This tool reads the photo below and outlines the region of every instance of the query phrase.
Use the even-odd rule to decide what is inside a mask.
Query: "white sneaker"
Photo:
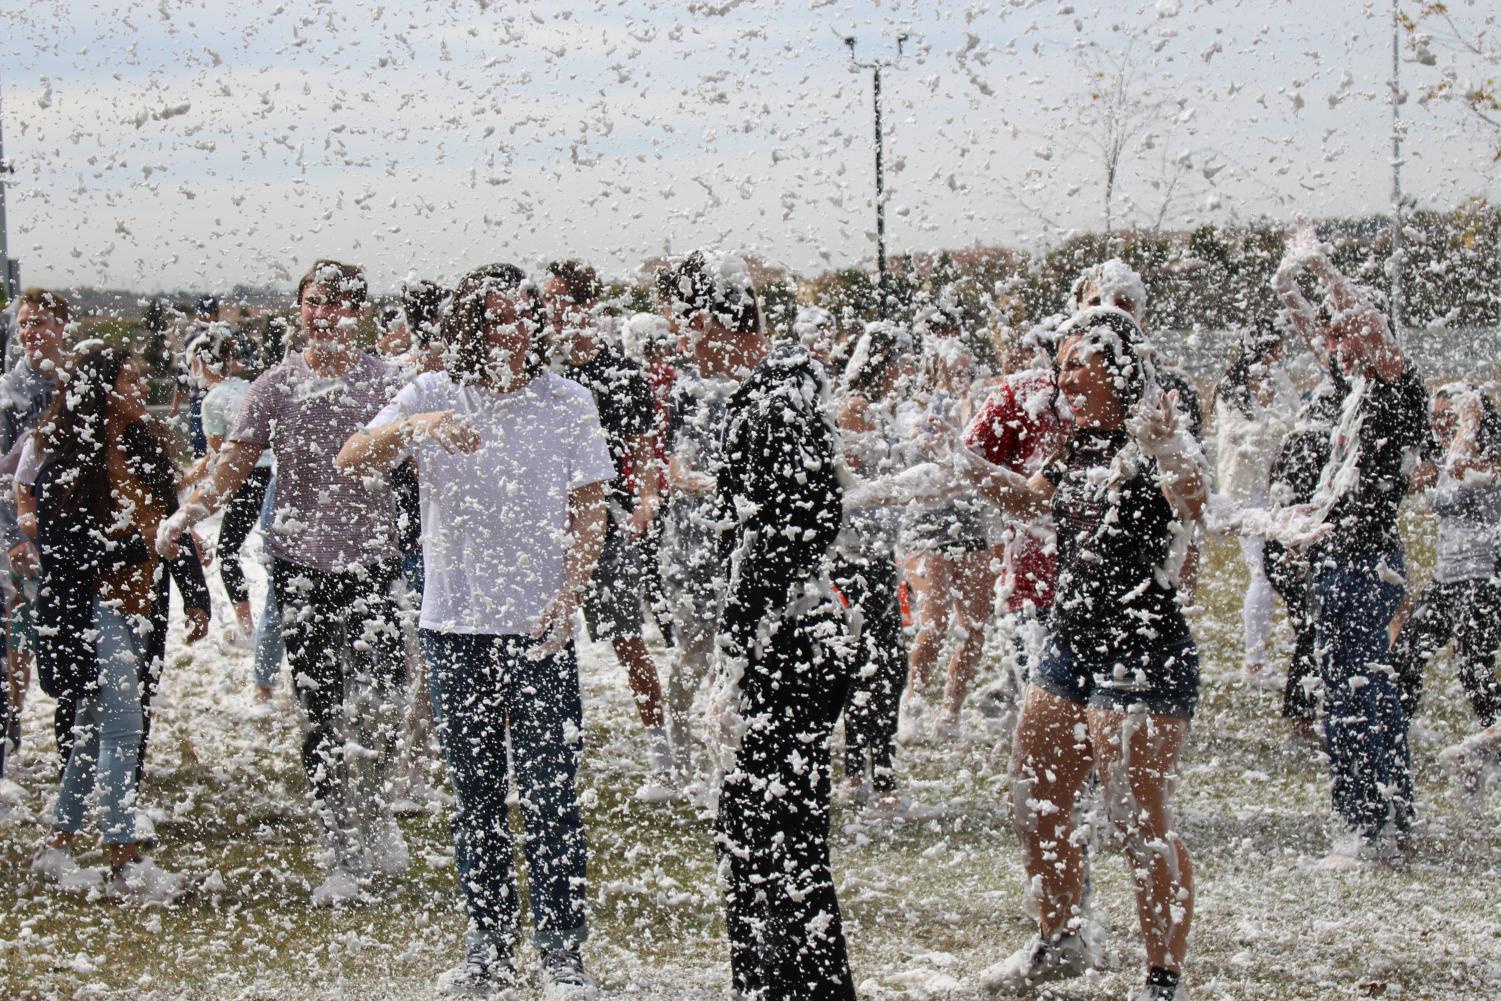
[[[220,644],[225,650],[235,652],[251,652],[254,648],[254,636],[253,631],[243,630],[237,625],[230,625],[220,631],[219,638]]]
[[[112,889],[119,898],[131,900],[144,905],[168,905],[176,901],[185,892],[187,879],[184,875],[162,869],[149,857],[144,857],[122,867],[112,880]]]
[[[310,901],[313,906],[335,908],[358,902],[362,893],[361,881],[355,873],[343,866],[335,866],[328,873],[325,879],[311,892]]]
[[[379,833],[372,837],[366,854],[371,867],[376,874],[388,878],[395,878],[403,875],[409,870],[411,863],[409,850],[399,826],[394,819],[388,819]]]
[[[544,951],[541,962],[542,996],[546,1001],[597,1001],[598,991],[592,979],[584,969],[579,952],[573,949],[561,948]]]
[[[461,964],[439,975],[436,984],[439,993],[449,996],[464,997],[490,997],[518,986],[518,978],[509,952],[502,953],[486,945],[471,944],[466,945],[465,959]]]
[[[649,755],[649,767],[654,776],[662,776],[671,775],[673,768],[673,760],[669,745],[667,733],[664,727],[648,727]]]
[[[136,843],[155,842],[157,835],[155,821],[145,809],[138,808],[135,813],[134,824],[134,835]]]
[[[993,995],[1018,995],[1027,993],[1039,985],[1080,976],[1097,965],[1083,936],[1076,933],[1066,933],[1046,940],[1035,934],[1028,943],[1003,961],[981,972],[981,986]]]
[[[900,705],[897,740],[905,744],[921,744],[928,738],[927,704],[921,695],[909,693],[907,697],[902,699]]]
[[[30,870],[33,875],[64,890],[77,891],[86,891],[102,884],[104,877],[103,871],[97,868],[81,867],[71,853],[64,848],[44,846],[37,850],[30,863]]]

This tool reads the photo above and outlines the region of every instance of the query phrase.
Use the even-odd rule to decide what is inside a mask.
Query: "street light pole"
[[[1390,96],[1392,113],[1392,231],[1390,294],[1390,317],[1394,335],[1399,335],[1404,321],[1403,293],[1404,252],[1403,248],[1402,221],[1400,87],[1399,81],[1400,29],[1399,0],[1392,0],[1392,71]]]
[[[883,141],[881,91],[881,69],[895,65],[895,60],[879,60],[863,63],[855,58],[856,38],[850,36],[843,39],[850,50],[852,65],[857,68],[872,70],[873,77],[875,176],[875,195],[879,315],[883,319],[887,318],[889,307],[885,244],[885,203],[883,165]],[[901,56],[903,44],[908,36],[903,34],[897,37],[897,56]]]
[[[13,168],[4,160],[3,133],[3,80],[0,80],[0,290],[7,302],[15,297],[19,292],[8,248],[8,228],[6,212],[6,193],[7,179]]]

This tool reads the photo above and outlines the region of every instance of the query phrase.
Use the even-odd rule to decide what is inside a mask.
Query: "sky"
[[[10,40],[0,64],[11,251],[29,284],[224,291],[235,283],[288,285],[318,256],[364,263],[377,290],[420,276],[449,280],[482,263],[584,257],[612,276],[631,276],[647,257],[711,246],[751,253],[802,273],[873,264],[875,249],[871,73],[853,68],[845,37],[855,37],[857,58],[891,60],[883,74],[888,253],[999,244],[1036,249],[1104,223],[1101,79],[1127,64],[1130,132],[1121,159],[1112,212],[1117,225],[1181,227],[1253,219],[1386,212],[1391,204],[1390,5],[1359,0],[1070,4],[1051,0],[871,2],[824,0],[596,0],[456,0],[450,3],[290,2],[274,7],[202,0],[132,3],[10,2],[0,7],[0,34]],[[1416,99],[1447,67],[1462,78],[1477,72],[1452,46],[1435,45],[1435,67],[1404,59],[1404,189],[1421,206],[1449,208],[1472,196],[1498,197],[1497,137],[1453,105]],[[1485,9],[1456,0],[1459,23],[1480,25]]]

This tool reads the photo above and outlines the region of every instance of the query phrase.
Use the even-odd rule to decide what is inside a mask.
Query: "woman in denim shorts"
[[[1193,907],[1192,865],[1168,810],[1180,753],[1198,697],[1198,656],[1177,596],[1176,577],[1207,491],[1202,456],[1169,398],[1156,389],[1149,344],[1132,318],[1118,309],[1102,307],[1081,312],[1061,328],[1057,361],[1058,390],[1073,413],[1074,425],[1056,456],[1032,477],[989,466],[983,490],[1006,510],[1029,517],[1049,512],[1057,525],[1057,585],[1049,642],[1031,673],[1015,739],[1011,769],[1014,826],[1023,850],[1029,911],[1039,919],[1039,933],[1025,947],[981,975],[995,993],[1024,993],[1043,983],[1082,974],[1098,960],[1086,936],[1088,859],[1074,819],[1079,794],[1091,774],[1097,774],[1110,820],[1130,863],[1149,969],[1137,1001],[1169,1001],[1176,997]]]

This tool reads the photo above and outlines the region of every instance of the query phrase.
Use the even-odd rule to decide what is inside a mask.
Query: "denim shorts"
[[[1150,714],[1192,719],[1199,696],[1199,662],[1196,648],[1191,638],[1149,651],[1131,660],[1085,659],[1066,649],[1050,638],[1029,679],[1032,684],[1081,706],[1124,712],[1140,705]]]

